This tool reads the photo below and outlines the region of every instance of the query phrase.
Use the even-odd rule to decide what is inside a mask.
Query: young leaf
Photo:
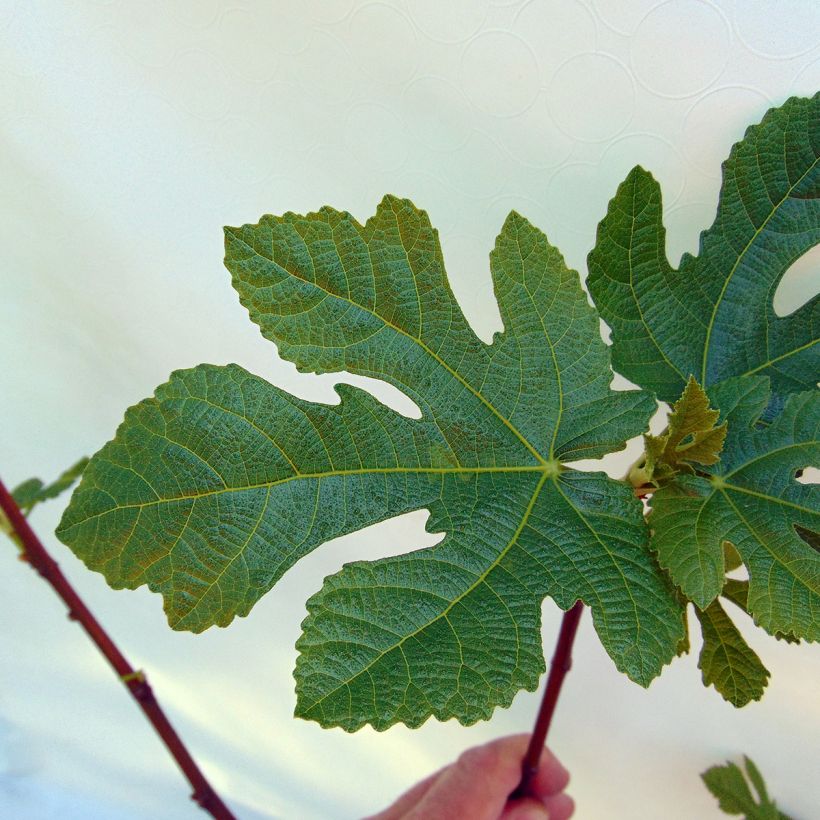
[[[46,486],[40,478],[32,478],[23,482],[12,491],[12,495],[23,513],[27,516],[37,504],[57,497],[71,486],[81,475],[88,463],[89,459],[84,457],[67,469],[54,481]]]
[[[720,412],[710,408],[707,394],[691,375],[681,397],[675,404],[668,418],[666,431],[658,436],[644,434],[645,457],[630,470],[629,478],[634,487],[650,485],[660,486],[680,472],[694,473],[692,464],[713,465],[718,461],[726,434],[726,423],[716,425]]]
[[[746,642],[719,602],[714,600],[705,610],[695,610],[701,625],[703,642],[698,664],[702,672],[704,686],[712,685],[728,701],[739,708],[754,700],[762,698],[770,674],[755,652]]]
[[[764,781],[752,759],[744,756],[747,775],[757,794],[756,800],[742,770],[731,761],[722,766],[715,766],[702,773],[701,777],[709,790],[719,800],[719,807],[726,813],[732,815],[742,814],[748,820],[792,820],[789,816],[779,810],[775,802],[769,798]]]
[[[640,167],[634,168],[609,204],[608,214],[599,226],[596,246],[590,254],[588,286],[603,318],[612,328],[613,366],[629,379],[670,402],[678,397],[691,374],[706,387],[733,376],[758,374],[770,377],[774,394],[780,396],[816,387],[819,369],[820,298],[816,297],[788,316],[778,318],[771,303],[778,282],[792,263],[820,241],[820,93],[809,99],[794,97],[767,113],[760,124],[750,127],[723,165],[723,183],[715,223],[701,234],[699,256],[684,255],[677,271],[667,263],[660,188],[654,178]]]
[[[405,392],[421,407],[421,420],[404,418],[355,387],[339,386],[340,404],[331,406],[301,401],[238,368],[207,366],[177,373],[149,399],[128,411],[115,439],[94,457],[57,533],[89,566],[104,573],[112,586],[148,586],[163,594],[171,626],[198,631],[245,614],[293,563],[325,541],[415,508],[429,509],[428,531],[448,533],[441,544],[403,556],[345,566],[309,603],[297,672],[298,714],[352,730],[368,722],[381,729],[397,721],[417,726],[430,715],[470,722],[486,717],[523,687],[534,689],[544,666],[539,630],[541,600],[548,594],[565,610],[580,598],[590,605],[598,635],[619,669],[646,685],[672,657],[683,632],[681,610],[673,590],[649,552],[641,505],[627,486],[600,473],[580,473],[561,463],[615,451],[644,428],[656,402],[643,391],[612,392],[608,351],[578,279],[543,234],[514,212],[508,217],[491,258],[495,288],[506,330],[487,346],[472,333],[447,284],[436,231],[410,201],[386,197],[366,225],[330,207],[306,216],[263,217],[259,224],[226,229],[226,261],[242,303],[283,357],[312,372],[345,370],[386,380]]]
[[[795,481],[796,471],[820,463],[820,394],[815,390],[790,396],[779,416],[763,430],[754,428],[770,399],[767,377],[734,377],[709,390],[710,400],[721,409],[721,416],[729,428],[720,463],[703,469],[710,477],[681,475],[653,495],[650,525],[653,529],[652,546],[678,586],[700,609],[705,609],[723,589],[725,574],[723,541],[731,541],[749,571],[748,609],[757,623],[773,634],[782,632],[812,640],[820,639],[820,554],[795,532],[796,525],[819,533],[818,487]]]

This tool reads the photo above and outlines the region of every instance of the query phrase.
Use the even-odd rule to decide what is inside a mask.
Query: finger
[[[390,806],[377,814],[363,820],[402,820],[408,812],[418,804],[424,797],[438,777],[439,777],[449,766],[430,775],[415,785],[403,794]]]
[[[539,766],[529,784],[528,793],[537,798],[544,798],[558,793],[564,790],[569,783],[570,775],[568,771],[549,749],[545,747],[540,759]]]
[[[472,820],[496,820],[502,814],[509,794],[518,784],[521,774],[521,761],[528,742],[528,735],[516,735],[499,739],[484,745],[472,748],[463,753],[455,763],[442,772],[422,799],[407,816],[408,820],[447,820],[458,817],[468,817]]]
[[[547,798],[543,801],[542,805],[546,808],[549,820],[567,820],[573,815],[575,807],[573,799],[568,795],[564,793],[560,793]]]
[[[544,803],[532,798],[524,798],[510,802],[501,816],[500,820],[552,820]]]
[[[524,798],[510,802],[499,820],[569,820],[574,811],[574,801],[567,794],[558,794],[541,801],[534,798]]]

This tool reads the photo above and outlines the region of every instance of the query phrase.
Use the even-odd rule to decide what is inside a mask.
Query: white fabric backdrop
[[[0,174],[3,184],[0,254],[0,472],[9,485],[34,474],[49,478],[111,437],[127,406],[144,398],[176,368],[235,361],[304,397],[335,402],[334,377],[300,376],[250,324],[222,269],[221,225],[255,221],[263,212],[306,211],[330,203],[366,219],[385,191],[413,197],[439,228],[454,290],[481,336],[501,327],[491,293],[487,255],[506,214],[514,206],[541,227],[581,272],[599,220],[620,179],[639,161],[663,182],[671,260],[696,247],[698,232],[713,219],[720,168],[731,144],[774,103],[820,89],[820,6],[811,0],[772,3],[723,0],[555,0],[228,2],[69,2],[0,2]],[[160,599],[146,592],[113,592],[51,536],[65,500],[37,510],[32,521],[100,618],[149,677],[199,759],[242,818],[352,818],[383,806],[404,788],[474,743],[530,727],[539,695],[522,694],[489,722],[467,729],[452,723],[348,735],[292,719],[294,648],[307,597],[345,561],[405,551],[436,540],[422,531],[426,513],[412,514],[328,544],[300,563],[247,618],[200,636],[173,633],[165,626]],[[737,712],[700,683],[695,650],[644,691],[617,674],[586,621],[582,624],[575,667],[561,701],[551,743],[571,768],[579,818],[704,818],[721,816],[697,776],[707,766],[746,752],[756,759],[786,810],[808,819],[820,804],[817,776],[820,658],[814,648],[793,649],[755,632],[748,637],[774,674],[764,701]],[[200,816],[165,752],[77,627],[66,621],[60,604],[6,543],[0,550],[2,689],[0,693],[0,815],[18,818],[194,818]],[[779,310],[789,312],[817,288],[817,254],[809,254],[788,275],[776,298]],[[561,616],[550,602],[544,604],[544,639],[551,649]],[[376,395],[402,408],[398,392],[370,382]],[[608,462],[621,472],[636,450]]]

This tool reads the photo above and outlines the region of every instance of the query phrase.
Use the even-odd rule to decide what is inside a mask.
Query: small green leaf
[[[726,434],[726,424],[717,424],[719,412],[710,408],[707,394],[691,375],[682,395],[674,405],[668,418],[666,431],[658,436],[644,434],[645,456],[630,471],[630,482],[636,487],[651,485],[659,487],[680,472],[694,473],[692,465],[712,465],[718,462]]]
[[[710,400],[721,409],[721,418],[728,423],[728,434],[720,463],[703,469],[710,477],[681,475],[653,495],[650,522],[653,531],[652,546],[682,592],[704,610],[724,588],[725,572],[723,541],[731,541],[749,571],[748,609],[757,623],[773,634],[786,633],[812,640],[820,639],[820,554],[795,532],[796,526],[820,532],[819,487],[795,481],[797,471],[820,462],[820,395],[816,390],[791,396],[775,421],[759,430],[755,426],[769,401],[768,380],[764,377],[738,377],[709,389]]]
[[[789,816],[779,810],[775,802],[769,798],[763,779],[758,769],[750,758],[744,757],[747,776],[757,792],[756,799],[743,772],[734,762],[728,762],[724,765],[712,767],[700,775],[709,790],[718,800],[720,808],[726,813],[732,815],[743,815],[748,820],[792,820]]]
[[[751,126],[723,165],[723,182],[715,223],[701,234],[698,256],[684,255],[677,271],[667,262],[660,187],[651,175],[637,166],[620,186],[599,229],[596,246],[590,254],[588,286],[602,316],[612,329],[613,366],[630,380],[670,402],[679,396],[691,374],[706,388],[735,375],[768,375],[776,397],[815,388],[820,373],[820,298],[815,297],[786,317],[776,316],[772,302],[777,283],[796,259],[820,241],[820,93],[810,98],[793,97],[767,113],[760,124]]]
[[[45,486],[43,481],[38,478],[34,477],[24,481],[12,490],[12,496],[20,509],[25,513],[29,511],[37,502]]]
[[[282,356],[311,372],[350,372],[387,380],[417,402],[422,418],[408,420],[359,389],[339,385],[340,403],[330,406],[299,400],[237,367],[207,366],[177,373],[150,398],[128,411],[115,439],[95,455],[57,531],[61,539],[114,586],[135,588],[145,583],[162,594],[172,626],[196,632],[246,614],[292,564],[326,541],[413,509],[429,509],[428,531],[447,533],[438,545],[402,556],[346,565],[309,601],[296,674],[299,715],[353,730],[369,722],[380,730],[399,720],[414,727],[432,715],[471,723],[510,703],[520,688],[534,689],[545,667],[539,629],[541,602],[547,594],[566,610],[579,599],[590,605],[595,628],[617,667],[646,686],[672,658],[683,633],[681,605],[651,553],[641,504],[628,486],[601,473],[580,473],[564,463],[620,450],[628,438],[643,431],[657,403],[647,392],[612,390],[609,353],[579,279],[542,233],[515,212],[508,216],[490,259],[504,330],[487,346],[470,329],[448,285],[437,235],[425,213],[407,201],[387,196],[367,224],[329,208],[306,215],[264,216],[258,224],[226,229],[226,261],[242,303]]]
[[[703,611],[696,609],[703,636],[703,645],[699,659],[699,667],[702,671],[704,686],[713,685],[723,698],[737,707],[741,707],[753,700],[758,700],[762,697],[770,674],[754,651],[746,642],[718,601],[714,601]]]
[[[37,504],[57,497],[66,490],[80,477],[90,460],[85,456],[66,470],[54,481],[46,486],[40,478],[32,478],[23,482],[12,491],[12,495],[23,513],[27,516]]]

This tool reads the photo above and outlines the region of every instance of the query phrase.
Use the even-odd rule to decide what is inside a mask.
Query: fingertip
[[[509,806],[502,816],[502,820],[551,820],[550,816],[547,809],[543,803],[531,798],[525,798],[515,802],[513,805]]]
[[[540,760],[538,769],[530,784],[530,789],[537,797],[545,797],[559,793],[566,788],[570,780],[570,773],[546,746]]]
[[[567,820],[573,815],[575,807],[574,800],[568,795],[564,793],[560,793],[552,796],[544,800],[543,804],[546,809],[549,820]]]

